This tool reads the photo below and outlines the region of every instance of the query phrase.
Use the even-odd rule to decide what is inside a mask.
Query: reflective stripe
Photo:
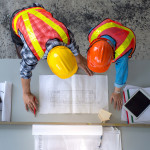
[[[22,18],[23,18],[26,29],[31,42],[36,52],[40,58],[42,58],[44,54],[44,53],[35,35],[30,22],[29,17],[27,13],[23,13],[25,14],[22,14]]]
[[[63,42],[67,44],[68,42],[68,38],[66,34],[62,28],[58,25],[56,24],[48,18],[46,17],[42,14],[37,11],[31,9],[30,11],[29,9],[29,13],[33,14],[35,16],[43,21],[55,30],[59,35],[63,41]]]
[[[127,37],[121,45],[116,49],[115,54],[115,59],[117,59],[123,52],[130,44],[133,38],[133,37],[130,32]]]
[[[89,42],[91,42],[98,37],[99,34],[105,30],[111,28],[115,27],[126,30],[127,31],[129,31],[129,34],[128,35],[122,44],[116,49],[115,54],[115,59],[120,56],[125,49],[129,46],[133,38],[134,38],[135,41],[135,37],[131,30],[123,26],[121,26],[112,22],[108,23],[107,23],[101,26],[94,31],[91,37],[91,41]]]
[[[91,42],[98,37],[99,34],[105,30],[110,28],[115,27],[123,29],[127,31],[131,32],[132,35],[135,39],[133,32],[132,34],[131,30],[123,26],[121,26],[112,22],[108,23],[107,23],[101,26],[94,31],[91,37],[91,41],[89,42]]]
[[[14,29],[17,35],[18,33],[16,26],[18,20],[20,16],[22,16],[24,14],[28,13],[28,12],[32,14],[43,21],[51,27],[58,33],[61,38],[63,42],[67,44],[68,42],[68,37],[65,32],[60,26],[56,24],[48,18],[44,16],[44,15],[34,9],[44,9],[40,7],[34,7],[36,8],[29,9],[22,12],[17,15],[14,20]]]
[[[14,30],[17,35],[18,35],[18,33],[16,25],[19,18],[19,17],[28,12],[29,12],[29,9],[25,10],[24,10],[18,14],[17,15],[14,20]],[[34,7],[36,8],[31,8],[34,9],[44,9],[40,7]]]

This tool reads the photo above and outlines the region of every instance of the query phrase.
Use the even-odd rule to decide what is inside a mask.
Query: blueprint
[[[98,113],[98,112],[101,108],[108,109],[108,85],[107,76],[103,75],[95,75],[91,77],[90,77],[86,75],[75,75],[70,78],[66,79],[61,79],[54,75],[41,75],[39,78],[39,97],[40,105],[39,110],[40,114],[57,113]]]

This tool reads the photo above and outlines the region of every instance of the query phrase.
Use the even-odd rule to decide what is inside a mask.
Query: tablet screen
[[[146,96],[140,91],[138,91],[124,106],[130,111],[137,117],[149,106],[150,102],[149,98]]]

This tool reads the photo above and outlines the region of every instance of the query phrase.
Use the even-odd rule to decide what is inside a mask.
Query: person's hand
[[[28,94],[23,94],[23,98],[26,110],[28,111],[29,109],[33,114],[34,112],[34,107],[37,111],[38,105],[38,101],[35,96],[31,93],[26,93]]]
[[[87,65],[87,61],[86,58],[84,58],[80,53],[77,57],[76,55],[76,59],[78,67],[85,71],[89,76],[92,76],[93,74],[93,72],[89,69]]]
[[[111,105],[114,100],[114,107],[116,110],[116,107],[119,111],[122,107],[122,103],[123,105],[122,101],[122,97],[121,93],[117,93],[113,92],[110,98]]]

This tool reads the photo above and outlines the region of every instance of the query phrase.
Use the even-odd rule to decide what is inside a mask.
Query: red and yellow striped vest
[[[46,42],[50,39],[55,39],[55,38],[67,44],[71,43],[70,42],[68,31],[64,24],[58,21],[54,18],[53,18],[51,13],[47,11],[43,8],[39,7],[34,7],[26,9],[25,9],[19,12],[15,15],[13,19],[12,24],[13,29],[18,36],[18,30],[22,33],[27,44],[31,50],[38,60],[40,60],[43,56],[46,50]]]
[[[131,57],[135,49],[136,41],[135,36],[133,32],[133,31],[128,28],[123,26],[121,23],[114,21],[110,19],[107,19],[105,20],[97,26],[89,33],[88,38],[88,39],[90,43],[95,39],[101,37],[103,35],[108,35],[113,38],[116,42],[115,57],[113,61],[114,62],[125,54],[132,48],[132,51],[130,55],[129,54],[129,58]]]

